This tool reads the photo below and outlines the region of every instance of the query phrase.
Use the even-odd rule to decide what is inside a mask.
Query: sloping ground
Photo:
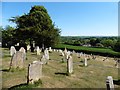
[[[42,82],[43,83],[37,86],[39,88],[106,88],[106,77],[108,76],[112,76],[114,80],[118,80],[118,70],[115,66],[115,62],[113,58],[107,58],[109,59],[105,61],[101,60],[105,57],[99,56],[95,56],[98,58],[95,60],[89,60],[88,62],[88,66],[86,67],[84,67],[82,62],[83,60],[83,58],[78,58],[76,55],[76,54],[71,57],[73,57],[74,67],[74,72],[71,76],[67,76],[66,74],[67,66],[66,68],[67,63],[65,61],[64,63],[60,60],[62,60],[62,56],[60,56],[58,52],[54,52],[50,53],[50,59],[48,63],[49,64],[43,65],[43,76],[41,80]],[[25,62],[25,68],[24,70],[20,70],[8,71],[9,66],[11,58],[9,55],[9,50],[7,49],[3,49],[2,69],[3,77],[2,75],[3,83],[3,88],[9,88],[17,85],[24,84],[27,82],[27,69],[29,63],[36,60],[40,60],[41,56],[37,56],[36,53],[32,53],[28,52],[27,55],[27,59]],[[117,85],[115,85],[115,87],[120,87]]]

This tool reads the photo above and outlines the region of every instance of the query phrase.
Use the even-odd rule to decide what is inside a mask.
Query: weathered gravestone
[[[48,61],[45,57],[45,55],[43,55],[40,61],[44,64],[47,64]]]
[[[13,56],[16,52],[16,50],[14,46],[11,46],[10,51],[10,55]]]
[[[47,49],[44,51],[45,59],[49,60],[49,53]]]
[[[39,46],[36,47],[37,51],[36,49],[37,53],[37,55],[40,55],[40,51],[41,52],[39,48]]]
[[[24,61],[26,58],[26,49],[25,51],[24,47],[22,47],[18,50],[24,54]]]
[[[84,61],[84,66],[87,66],[87,58],[85,58]]]
[[[112,76],[108,76],[106,80],[106,82],[107,90],[114,90],[114,87],[113,80]]]
[[[10,67],[11,68],[23,68],[24,66],[24,53],[19,51],[17,51],[13,56],[11,60]]]
[[[72,56],[69,56],[69,57],[67,61],[67,72],[68,74],[72,74],[73,72],[73,63]]]
[[[38,61],[33,61],[33,63],[29,64],[28,69],[27,83],[32,84],[34,84],[34,82],[40,80],[42,76],[42,62]]]

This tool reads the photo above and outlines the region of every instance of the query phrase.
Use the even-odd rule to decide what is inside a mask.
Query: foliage
[[[45,47],[46,45],[46,47],[55,45],[59,40],[60,33],[60,29],[56,27],[55,28],[55,24],[53,24],[51,19],[49,15],[48,14],[47,10],[42,6],[33,6],[28,14],[25,14],[21,16],[17,16],[10,19],[10,21],[11,21],[17,24],[16,33],[19,36],[16,36],[20,39],[19,40],[25,41],[23,42],[30,41],[30,44],[33,40],[34,42],[35,40],[36,44],[40,45],[44,44]]]
[[[8,26],[5,27],[5,29],[2,29],[2,46],[10,46],[14,44],[16,40],[14,37],[15,33],[15,28],[12,27],[8,25]]]
[[[114,48],[115,51],[120,52],[120,38],[115,45]]]

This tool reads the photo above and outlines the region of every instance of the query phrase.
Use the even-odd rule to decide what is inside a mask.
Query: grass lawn
[[[50,59],[48,63],[49,64],[43,65],[43,78],[42,76],[41,81],[42,83],[37,86],[35,86],[33,87],[40,88],[106,88],[106,77],[108,76],[112,76],[114,80],[118,80],[118,70],[115,66],[115,62],[113,58],[108,58],[110,59],[105,61],[101,60],[104,58],[101,56],[95,56],[98,58],[95,60],[89,60],[88,62],[88,66],[86,67],[84,67],[82,62],[83,60],[83,58],[78,58],[75,53],[75,55],[72,56],[74,64],[73,63],[74,68],[74,72],[71,76],[67,76],[66,74],[67,68],[67,64],[66,62],[62,63],[62,61],[61,61],[63,57],[58,54],[60,53],[56,52],[52,52],[51,54],[50,52]],[[8,88],[22,84],[26,84],[27,80],[27,68],[29,63],[36,60],[40,60],[42,54],[39,56],[36,55],[36,53],[27,52],[27,60],[25,60],[24,64],[25,68],[22,70],[20,70],[8,71],[10,63],[11,58],[9,52],[10,51],[6,48],[2,48],[2,81],[2,87],[4,88]],[[115,85],[116,88],[120,86],[119,85]]]

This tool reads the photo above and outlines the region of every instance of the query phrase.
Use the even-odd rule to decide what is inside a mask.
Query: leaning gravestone
[[[11,60],[10,67],[11,68],[23,68],[24,66],[24,53],[19,51],[17,51],[13,56]]]
[[[114,90],[114,87],[113,80],[112,76],[108,76],[106,80],[106,82],[107,90]]]
[[[25,51],[24,47],[22,47],[18,50],[24,54],[24,61],[26,58],[26,49]]]
[[[29,83],[30,85],[30,83],[33,84],[35,83],[33,82],[40,80],[42,76],[42,62],[38,61],[33,61],[33,63],[29,64],[28,69],[28,77],[27,75],[28,79],[27,77],[27,83]]]
[[[16,52],[16,50],[14,46],[11,46],[10,51],[10,55],[13,56]]]
[[[67,61],[67,73],[69,74],[73,73],[73,61],[71,56],[70,55]]]

